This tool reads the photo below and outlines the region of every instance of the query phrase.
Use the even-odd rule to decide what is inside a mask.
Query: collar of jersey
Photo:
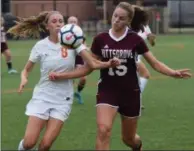
[[[50,45],[48,46],[52,48],[61,47],[60,43],[55,43],[49,40],[48,36],[46,39],[47,40],[47,44]]]
[[[120,41],[125,38],[128,32],[129,28],[127,27],[126,26],[125,33],[123,35],[118,38],[115,37],[112,33],[112,29],[109,29],[109,34],[112,39],[118,42],[119,41]]]

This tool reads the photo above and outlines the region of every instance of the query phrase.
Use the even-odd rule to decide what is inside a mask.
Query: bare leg
[[[46,129],[46,130],[39,146],[39,149],[37,150],[41,151],[45,151],[49,150],[53,143],[56,139],[59,134],[64,123],[63,121],[57,119],[51,118],[50,118],[47,124]]]
[[[126,145],[130,147],[135,151],[141,151],[142,143],[140,137],[138,136],[136,132],[137,132],[137,120],[139,119],[135,118],[130,118],[122,116],[121,115],[122,131],[122,137],[123,141]]]
[[[33,116],[29,116],[28,123],[26,128],[26,132],[25,133],[24,138],[20,143],[18,149],[19,150],[28,150],[33,148],[36,144],[38,140],[40,133],[44,126],[46,122],[46,120],[43,120],[37,117]]]
[[[117,108],[102,104],[97,106],[97,131],[96,146],[96,150],[109,150],[109,146],[111,133],[113,123],[117,113]]]

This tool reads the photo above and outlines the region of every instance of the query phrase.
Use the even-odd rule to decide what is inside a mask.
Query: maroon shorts
[[[84,65],[84,62],[81,56],[77,55],[75,61],[75,65]]]
[[[8,46],[6,42],[1,42],[1,53],[6,52],[4,51],[8,49]]]
[[[129,117],[136,117],[140,116],[141,112],[140,92],[140,90],[138,89],[123,89],[117,90],[110,88],[101,88],[99,87],[97,95],[97,105],[102,104],[107,104],[116,107],[118,107],[118,111],[121,115]]]

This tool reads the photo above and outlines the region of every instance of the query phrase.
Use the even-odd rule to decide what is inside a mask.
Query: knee
[[[35,146],[37,141],[35,139],[31,138],[24,138],[23,144],[23,148],[27,149],[25,150],[30,150],[31,149]]]
[[[43,139],[40,144],[39,147],[39,151],[45,151],[49,150],[52,144],[51,140],[50,142],[49,139]]]
[[[7,57],[11,57],[11,52],[8,48],[5,52],[5,54]]]
[[[11,53],[9,49],[7,50],[6,50],[4,54],[6,58],[6,59],[8,62],[11,58]]]
[[[110,126],[99,124],[98,127],[98,135],[100,139],[109,139],[111,134],[111,126]]]

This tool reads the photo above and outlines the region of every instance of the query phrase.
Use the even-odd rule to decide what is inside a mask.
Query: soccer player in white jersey
[[[147,69],[145,65],[141,60],[141,55],[138,55],[137,65],[138,65],[139,81],[141,92],[141,96],[142,98],[142,94],[145,88],[150,77],[150,73],[148,69]],[[148,40],[151,46],[154,46],[155,44],[155,35],[153,34],[152,33],[148,25],[147,25],[145,26],[144,27],[144,31],[142,32],[143,31],[138,32],[138,35],[142,37],[144,40]],[[144,108],[143,104],[142,106],[141,106],[143,110]]]
[[[155,44],[155,35],[153,34],[152,33],[148,25],[148,16],[147,11],[144,11],[144,9],[141,7],[134,5],[133,5],[136,11],[135,10],[134,18],[132,22],[131,26],[134,31],[138,32],[138,35],[142,37],[144,40],[148,40],[151,46],[154,46]],[[142,94],[145,88],[150,77],[150,73],[148,69],[147,69],[145,65],[141,60],[141,55],[138,55],[137,62],[138,69],[139,81],[141,93],[141,97],[142,99]],[[142,27],[140,31],[139,29],[138,31],[137,26],[141,20],[143,20],[145,25],[142,25]],[[144,107],[142,104],[142,109],[144,109]],[[145,13],[140,13],[143,12]]]
[[[72,102],[74,93],[72,80],[68,80],[57,81],[53,82],[48,79],[48,74],[53,71],[58,72],[70,71],[74,69],[75,64],[75,60],[76,54],[80,54],[84,59],[86,61],[87,65],[94,69],[99,68],[106,68],[117,64],[114,59],[110,60],[106,62],[96,61],[91,56],[86,50],[86,46],[82,45],[75,49],[68,47],[62,47],[58,40],[58,33],[60,29],[64,24],[63,16],[59,12],[55,11],[48,12],[44,12],[35,17],[31,17],[23,20],[18,24],[12,28],[9,32],[18,36],[32,36],[40,34],[40,31],[45,30],[49,31],[49,36],[42,40],[38,41],[32,49],[29,59],[23,70],[21,74],[21,81],[20,86],[18,92],[21,93],[24,87],[28,81],[29,72],[34,68],[35,63],[40,63],[40,69],[41,75],[40,79],[38,83],[34,89],[33,95],[26,107],[26,111],[25,113],[29,116],[25,134],[24,137],[19,144],[18,150],[29,150],[33,148],[36,144],[39,138],[40,133],[45,126],[45,131],[38,147],[38,150],[44,151],[49,150],[51,146],[56,139],[60,132],[64,122],[68,117],[71,111]]]

